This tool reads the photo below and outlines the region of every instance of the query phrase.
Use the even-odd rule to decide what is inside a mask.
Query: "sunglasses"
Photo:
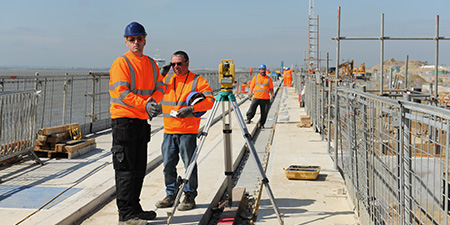
[[[178,66],[182,66],[184,62],[180,62],[176,63],[171,63],[170,65],[173,67],[177,65]]]
[[[132,42],[134,42],[136,40],[139,42],[143,40],[145,38],[141,36],[136,36],[138,37],[127,37],[127,41]]]

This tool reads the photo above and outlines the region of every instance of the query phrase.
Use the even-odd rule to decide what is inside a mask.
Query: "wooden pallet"
[[[78,156],[86,153],[96,148],[95,139],[83,139],[82,140],[79,125],[76,123],[72,124],[58,126],[40,129],[36,138],[34,152],[42,154],[47,154],[47,158],[58,157],[66,157],[70,159],[74,158]]]
[[[68,159],[72,159],[76,157],[87,153],[91,151],[96,149],[96,143],[94,138],[89,139],[75,140],[69,140],[57,143],[53,149],[49,146],[35,146],[34,151],[39,154],[47,154],[47,158],[60,157],[67,157]]]
[[[45,136],[51,135],[57,133],[65,132],[69,130],[72,127],[79,127],[79,125],[78,123],[74,123],[72,124],[62,125],[53,127],[45,128],[40,129],[38,132],[39,135],[47,135]]]

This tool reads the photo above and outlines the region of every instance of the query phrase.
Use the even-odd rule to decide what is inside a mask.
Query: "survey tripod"
[[[283,225],[284,223],[277,206],[271,189],[268,183],[269,181],[265,173],[252,140],[252,138],[247,128],[234,95],[232,91],[220,91],[214,103],[211,113],[208,118],[205,126],[200,136],[200,141],[192,157],[184,178],[178,188],[172,211],[168,213],[168,217],[167,224],[170,224],[180,200],[184,188],[193,172],[199,154],[207,135],[215,115],[219,107],[219,103],[222,102],[222,118],[224,129],[223,127],[225,154],[225,174],[227,177],[227,197],[229,206],[231,207],[232,201],[232,177],[233,173],[232,169],[231,144],[231,106],[234,111],[240,127],[242,131],[248,147],[252,154],[262,179],[262,182],[265,186],[269,197],[280,224]],[[226,121],[226,116],[225,103],[228,103],[228,124]]]

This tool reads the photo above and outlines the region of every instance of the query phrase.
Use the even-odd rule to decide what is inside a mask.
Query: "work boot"
[[[133,218],[125,221],[119,221],[119,225],[147,225],[147,222],[144,220],[137,218]]]
[[[157,208],[165,208],[172,207],[174,203],[175,199],[175,197],[171,195],[170,196],[166,196],[163,200],[157,202],[155,205]]]
[[[178,207],[178,210],[183,211],[192,209],[196,206],[194,198],[189,194],[185,194],[185,196],[183,200]]]
[[[140,219],[145,220],[151,220],[155,218],[156,216],[156,212],[152,211],[143,211],[139,213],[138,212],[136,216]]]

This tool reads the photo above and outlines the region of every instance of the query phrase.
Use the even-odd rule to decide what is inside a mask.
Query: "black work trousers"
[[[260,123],[260,127],[264,127],[265,121],[266,123],[267,116],[269,109],[270,103],[270,99],[261,99],[253,98],[249,109],[246,114],[247,120],[250,121],[255,115],[257,107],[259,106],[261,115],[259,125]]]
[[[147,145],[150,140],[151,127],[146,120],[126,118],[120,118],[116,119],[112,119],[112,133],[113,139],[112,148],[113,166],[115,171],[116,193],[116,201],[119,213],[119,221],[125,221],[135,217],[139,213],[143,211],[140,203],[140,195],[146,171],[147,161]]]

